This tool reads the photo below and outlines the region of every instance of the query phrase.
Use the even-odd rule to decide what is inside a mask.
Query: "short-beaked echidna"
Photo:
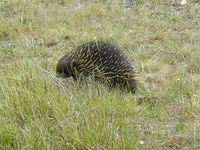
[[[122,49],[115,45],[109,42],[101,41],[90,41],[92,42],[85,43],[79,46],[72,51],[63,56],[59,61],[56,68],[56,72],[57,76],[64,77],[62,78],[72,77],[76,80],[81,73],[83,76],[87,76],[92,75],[97,79],[101,79],[109,81],[110,84],[115,86],[116,85],[124,85],[133,93],[135,93],[137,87],[136,72],[136,67],[135,65],[128,57],[123,51]]]

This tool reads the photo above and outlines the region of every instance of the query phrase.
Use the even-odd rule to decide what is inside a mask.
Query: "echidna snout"
[[[58,77],[67,78],[71,76],[71,74],[69,68],[70,70],[69,66],[71,65],[68,65],[69,61],[68,55],[66,55],[62,57],[58,62],[56,68],[56,77]]]

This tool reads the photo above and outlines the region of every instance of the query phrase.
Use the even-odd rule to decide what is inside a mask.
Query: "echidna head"
[[[56,69],[56,76],[59,77],[66,78],[71,76],[70,69],[69,55],[66,55],[64,56],[58,61]]]

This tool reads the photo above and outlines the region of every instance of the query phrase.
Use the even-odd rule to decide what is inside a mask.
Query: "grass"
[[[199,1],[190,1],[178,12],[172,5],[172,1],[134,1],[130,8],[125,7],[124,3],[118,0],[94,1],[51,0],[51,1],[10,0],[0,2],[0,97],[0,149],[200,149],[200,143],[200,93],[200,54],[199,50],[200,44],[200,18],[199,14],[200,6]],[[76,84],[70,79],[58,79],[54,76],[56,63],[63,54],[82,42],[101,39],[119,44],[137,64],[139,68],[139,88],[135,96],[122,92],[117,89],[110,90],[103,85],[91,82],[85,85]],[[141,105],[136,101],[142,97]]]

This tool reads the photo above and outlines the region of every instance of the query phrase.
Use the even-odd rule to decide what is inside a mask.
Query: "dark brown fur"
[[[57,65],[56,71],[57,75],[64,78],[68,77],[72,77],[76,80],[79,75],[82,74],[83,76],[87,76],[92,75],[97,79],[103,79],[108,80],[111,85],[124,85],[133,93],[135,93],[137,86],[137,82],[135,78],[136,72],[136,66],[134,65],[123,51],[122,49],[111,43],[103,41],[90,41],[92,42],[85,43],[79,46],[75,49],[69,53],[68,53],[60,59]]]

